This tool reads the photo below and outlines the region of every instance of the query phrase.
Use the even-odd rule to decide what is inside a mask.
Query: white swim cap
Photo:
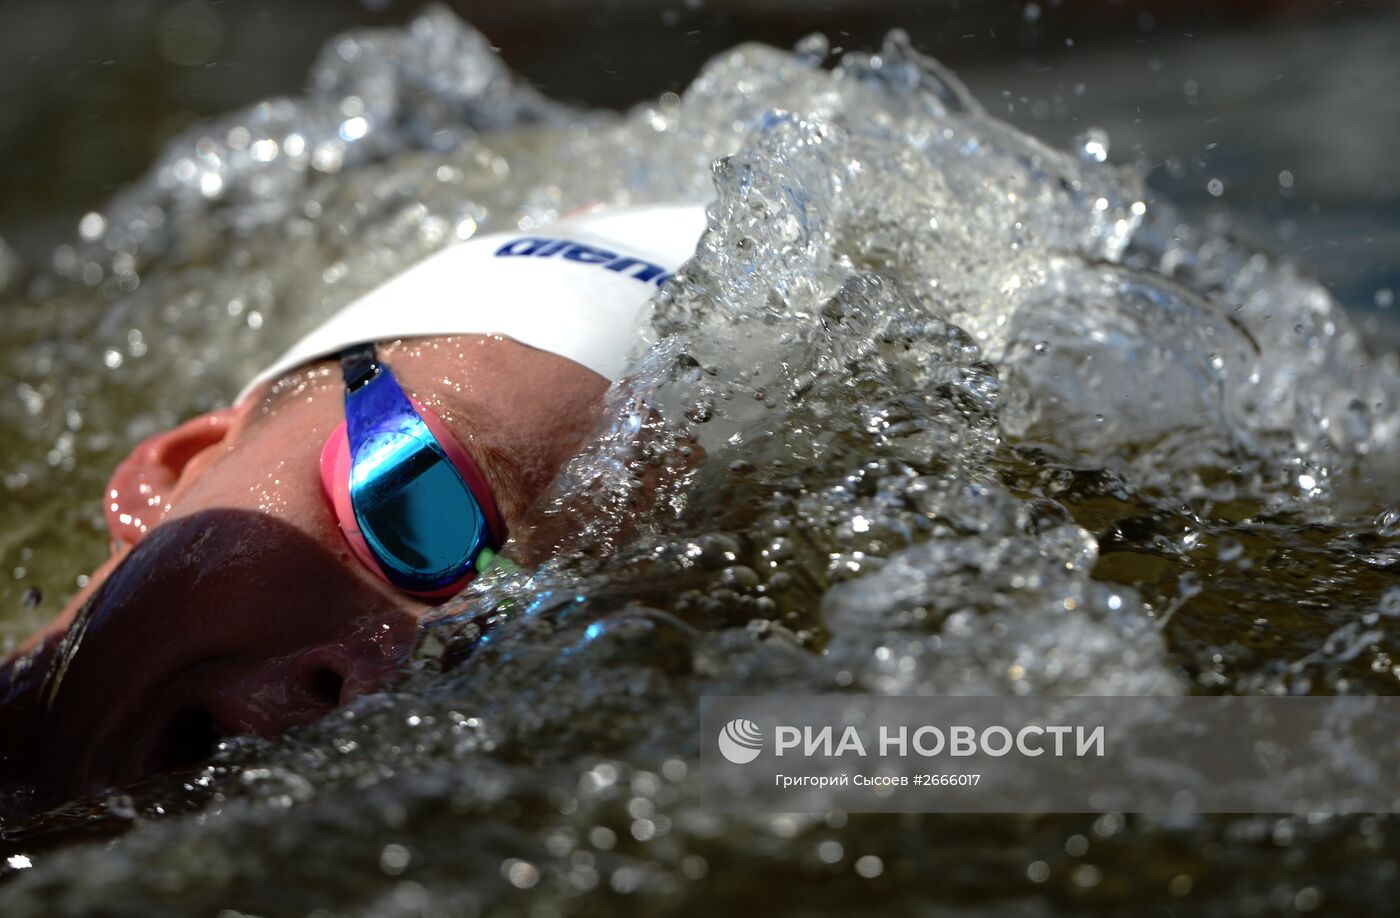
[[[626,371],[642,309],[661,284],[693,254],[706,225],[704,206],[696,204],[595,209],[531,232],[500,233],[478,237],[437,252],[340,310],[250,381],[237,398],[242,402],[260,385],[312,360],[334,355],[355,344],[403,338],[474,333],[499,335],[569,358],[612,381]]]

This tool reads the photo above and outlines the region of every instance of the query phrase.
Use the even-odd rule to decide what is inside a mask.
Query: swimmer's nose
[[[249,734],[267,738],[277,736],[289,729],[313,723],[340,706],[378,690],[399,665],[399,660],[375,643],[337,642],[317,645],[291,655],[265,660],[230,673],[215,688],[209,705],[221,736]]]
[[[319,645],[304,652],[297,657],[293,670],[293,677],[311,695],[336,707],[347,704],[358,698],[378,691],[390,674],[398,668],[400,661],[383,652],[378,645],[337,642]]]

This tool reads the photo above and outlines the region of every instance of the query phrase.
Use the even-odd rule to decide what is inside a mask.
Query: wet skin
[[[108,521],[116,551],[56,620],[0,668],[0,789],[33,784],[42,803],[94,792],[203,757],[216,737],[250,734],[267,737],[313,721],[339,705],[376,690],[403,661],[419,617],[432,605],[401,592],[360,564],[342,536],[319,479],[319,454],[328,435],[344,418],[339,366],[325,361],[292,374],[232,409],[204,416],[141,444],[115,473],[107,497]],[[510,532],[596,423],[606,380],[571,361],[505,339],[473,335],[422,339],[383,345],[379,352],[408,392],[438,414],[485,474]]]

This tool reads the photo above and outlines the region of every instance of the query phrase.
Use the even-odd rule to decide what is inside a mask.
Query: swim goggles
[[[344,350],[340,358],[345,390],[345,421],[334,430],[322,450],[320,464],[321,480],[346,539],[363,564],[399,589],[426,599],[452,596],[493,561],[506,532],[483,474],[435,414],[405,394],[388,366],[380,362],[373,343]]]

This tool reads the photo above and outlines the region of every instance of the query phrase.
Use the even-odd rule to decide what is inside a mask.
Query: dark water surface
[[[1108,130],[1114,161],[1147,161],[1152,186],[1193,207],[1226,204],[1274,251],[1297,255],[1351,309],[1373,308],[1379,291],[1400,289],[1396,239],[1400,169],[1395,160],[1400,14],[1388,3],[964,3],[957,0],[806,3],[790,0],[595,4],[533,0],[506,5],[456,0],[445,4],[484,32],[516,71],[553,97],[617,109],[685,87],[702,62],[749,38],[786,46],[815,30],[851,47],[872,47],[892,27],[905,28],[917,45],[949,64],[996,115],[1057,144],[1092,124]],[[35,262],[45,260],[52,246],[71,237],[80,217],[141,173],[173,134],[195,120],[303,87],[308,62],[328,36],[349,28],[402,23],[420,5],[400,0],[212,3],[151,0],[96,5],[80,0],[0,8],[0,164],[9,184],[0,206],[0,238]],[[1212,177],[1223,182],[1220,199],[1206,190]]]

